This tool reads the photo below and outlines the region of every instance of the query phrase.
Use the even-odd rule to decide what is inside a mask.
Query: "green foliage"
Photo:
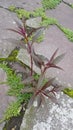
[[[60,30],[63,31],[67,38],[72,42],[73,42],[73,31],[67,28],[65,28],[61,26],[59,26]]]
[[[17,61],[16,57],[17,57],[19,50],[19,48],[14,48],[16,49],[12,50],[8,57],[4,58],[0,58],[0,62],[4,62],[5,61],[6,62]]]
[[[42,0],[42,4],[44,9],[46,10],[47,9],[53,9],[62,1],[60,0]]]
[[[59,22],[54,18],[48,18],[46,15],[45,19],[44,17],[41,23],[42,26],[46,26],[55,24],[55,25]]]
[[[4,116],[4,120],[8,120],[12,117],[17,116],[20,114],[21,107],[21,103],[19,101],[11,103],[7,110],[6,111]]]
[[[37,38],[36,42],[39,43],[43,41],[44,39],[44,34],[43,34]]]
[[[12,5],[13,6],[9,6],[8,10],[14,12],[16,9],[16,7]]]
[[[63,91],[65,94],[72,98],[73,98],[73,89],[69,88],[65,88]]]
[[[29,18],[30,18],[30,12],[20,8],[18,8],[14,6],[10,6],[7,8],[11,11],[16,13],[19,19],[20,18],[21,20],[22,17]]]
[[[32,94],[27,94],[29,93],[25,94],[21,94],[21,91],[23,87],[24,89],[24,84],[21,83],[21,78],[14,73],[12,69],[11,69],[5,64],[0,64],[0,68],[1,68],[6,72],[7,76],[7,83],[9,87],[10,85],[10,88],[8,92],[8,94],[12,96],[16,96],[17,100],[16,102],[11,103],[9,107],[8,108],[5,113],[4,120],[6,120],[14,116],[16,116],[20,114],[21,103],[24,102],[26,102],[27,103],[30,98]]]
[[[18,18],[22,19],[20,18],[24,17],[28,19],[29,17],[30,19],[30,15],[31,13],[30,12],[23,9],[16,9],[15,12],[17,14]]]
[[[31,15],[34,17],[39,17],[37,16],[45,17],[45,12],[43,8],[37,8],[35,11],[31,12]]]
[[[73,4],[71,4],[71,8],[73,8]]]

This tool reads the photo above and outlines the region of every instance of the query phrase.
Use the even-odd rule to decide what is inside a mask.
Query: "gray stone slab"
[[[72,31],[73,29],[73,21],[72,23],[73,19],[73,9],[65,4],[63,3],[59,4],[56,8],[56,9],[51,10],[47,10],[46,13],[46,14],[48,17],[52,17],[56,18],[59,22],[59,23],[65,27],[70,28]]]
[[[21,129],[19,130],[30,130],[28,129],[33,130],[72,130],[73,126],[73,107],[72,109],[73,105],[73,99],[70,98],[65,95],[64,96],[62,92],[61,95],[59,92],[57,95],[57,98],[60,104],[59,106],[47,100],[47,102],[46,100],[47,106],[41,107],[37,110],[35,109],[37,108],[32,107],[32,108],[27,110],[24,116],[23,123],[22,121]]]
[[[73,4],[73,0],[63,0],[63,1]]]
[[[36,52],[40,54],[41,52],[41,54],[47,56],[45,57],[50,58],[54,51],[58,48],[59,48],[58,54],[57,55],[64,53],[66,53],[65,56],[62,61],[59,62],[61,63],[57,64],[64,69],[64,71],[56,69],[49,69],[47,75],[47,76],[51,76],[49,75],[56,77],[54,76],[58,77],[56,78],[59,82],[64,83],[68,86],[72,86],[73,88],[73,43],[71,42],[69,42],[69,41],[61,31],[55,26],[51,26],[48,30],[46,30],[45,38],[43,42],[40,44],[36,44],[35,47]]]
[[[12,14],[8,11],[4,9],[1,9],[0,7],[0,57],[7,57],[11,51],[12,50],[14,49],[16,45],[12,43],[11,43],[4,39],[7,39],[11,37],[12,38],[18,38],[19,36],[11,32],[6,30],[8,28],[15,28],[16,26],[14,21],[15,17],[17,20],[17,16],[16,18],[15,14],[12,13]],[[5,83],[4,85],[0,85],[0,119],[2,119],[4,115],[4,113],[6,110],[8,106],[11,102],[15,100],[15,98],[7,95],[7,92],[9,88],[9,85],[8,87]],[[7,77],[5,72],[0,68],[0,82],[2,82],[6,81]],[[0,124],[0,130],[3,128],[4,123],[2,124]]]
[[[12,5],[16,6],[17,7],[21,7],[27,10],[35,10],[37,8],[41,7],[41,0],[34,0],[36,1],[28,0],[0,0],[0,5],[6,8],[7,8]]]
[[[11,42],[8,40],[6,39],[14,38],[15,39],[19,39],[19,35],[15,33],[8,30],[7,29],[13,28],[14,30],[17,26],[15,22],[15,20],[18,20],[19,21],[15,14],[8,11],[4,9],[0,8],[0,57],[3,56],[4,57],[8,56],[8,55],[11,51],[12,50],[15,48],[16,44]]]
[[[4,114],[8,106],[11,102],[15,101],[15,98],[12,96],[8,96],[7,92],[9,88],[10,87],[5,84],[1,85],[0,86],[0,119],[1,121],[4,116]],[[2,82],[6,82],[7,77],[5,71],[4,73],[3,69],[0,68],[0,84]],[[4,125],[4,123],[3,123],[1,124],[0,125],[0,130],[2,130],[2,129]]]

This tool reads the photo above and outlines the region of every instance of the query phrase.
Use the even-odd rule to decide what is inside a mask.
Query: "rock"
[[[35,110],[37,109],[33,107],[30,109],[25,111],[27,112],[25,113],[21,127],[21,129],[19,130],[42,130],[40,129],[45,130],[72,130],[73,126],[73,99],[70,98],[62,93],[61,94],[59,93],[58,92],[57,97],[58,101],[60,105],[59,106],[53,103],[48,100],[46,102],[46,106],[42,107],[37,110]]]

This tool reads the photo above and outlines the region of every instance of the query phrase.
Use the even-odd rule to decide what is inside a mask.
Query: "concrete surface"
[[[59,50],[58,54],[64,53],[65,52],[66,54],[64,58],[58,65],[62,67],[65,70],[63,71],[54,69],[52,70],[48,70],[47,76],[51,75],[52,76],[54,77],[55,75],[57,76],[56,80],[60,81],[59,82],[71,87],[73,87],[73,43],[69,41],[61,31],[55,26],[51,26],[46,32],[44,41],[41,44],[37,45],[39,44],[34,45],[36,46],[35,48],[37,52],[42,54],[50,58],[54,51],[58,48],[59,48]],[[73,99],[72,99],[62,93],[57,95],[60,105],[61,106],[58,106],[52,103],[47,101],[47,111],[45,111],[45,108],[40,108],[35,115],[34,110],[31,115],[32,119],[32,121],[30,118],[27,124],[28,125],[29,125],[30,130],[68,130],[72,130],[73,126]],[[16,34],[6,30],[4,29],[9,28],[15,28],[16,26],[14,19],[17,19],[16,15],[4,9],[0,8],[0,57],[6,57],[16,45],[13,43],[9,42],[6,40],[3,39],[10,38],[18,38],[19,40],[19,35]],[[59,5],[58,5],[56,9],[52,10],[46,11],[47,16],[57,18],[60,24],[73,30],[73,9],[62,3]],[[31,0],[16,0],[18,1],[12,0],[0,0],[0,6],[3,6],[7,8],[8,6],[13,5],[17,6],[18,7],[22,7],[28,10],[33,10],[38,7],[41,7],[40,1],[38,0],[33,1]],[[15,99],[12,98],[12,99],[8,96],[7,95],[8,86],[4,85],[0,85],[0,118],[2,118],[3,114],[9,103],[10,102]],[[2,71],[4,70],[0,70],[0,81],[2,81],[6,80],[6,76],[5,72]],[[24,121],[26,119],[24,115],[24,119],[22,125],[21,130],[25,130]],[[0,130],[2,129],[3,125],[4,124],[0,125]],[[66,0],[69,2],[73,3],[73,1],[71,0]],[[30,117],[30,112],[28,114]],[[28,130],[29,130],[29,129],[25,129]]]

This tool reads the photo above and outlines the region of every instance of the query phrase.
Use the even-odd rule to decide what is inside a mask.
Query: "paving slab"
[[[63,0],[63,1],[73,4],[73,0]]]
[[[73,105],[73,99],[71,99],[65,95],[64,96],[62,92],[61,94],[57,94],[57,98],[60,104],[59,106],[47,100],[47,106],[42,107],[37,110],[35,109],[37,108],[32,107],[32,108],[27,110],[24,116],[23,123],[22,121],[21,129],[19,130],[30,130],[28,129],[33,130],[72,130],[73,126],[73,107],[72,109]]]
[[[46,13],[47,16],[50,17],[56,18],[59,22],[59,23],[65,27],[70,29],[73,30],[73,21],[72,23],[73,19],[73,9],[65,4],[64,3],[60,3],[56,8],[51,10],[47,10]]]
[[[12,50],[14,49],[16,45],[11,43],[6,40],[7,39],[11,37],[14,38],[18,38],[18,37],[15,33],[13,36],[12,32],[5,30],[8,28],[12,28],[16,27],[14,20],[14,19],[18,17],[14,16],[16,15],[12,13],[12,14],[8,11],[4,9],[1,9],[0,7],[0,57],[6,57],[10,54],[11,50]],[[15,100],[15,98],[7,95],[7,92],[9,88],[9,86],[8,86],[4,84],[5,85],[0,85],[0,119],[2,119],[5,111],[6,111],[7,108],[10,103]],[[5,82],[7,78],[6,74],[1,68],[0,70],[0,82]],[[3,123],[1,124],[0,125],[0,130],[2,130],[2,129],[4,125],[4,123]]]
[[[67,85],[71,84],[72,87],[73,85],[73,43],[69,41],[61,31],[55,26],[51,26],[46,32],[44,41],[40,44],[38,45],[37,43],[35,48],[37,53],[41,53],[43,55],[47,56],[47,58],[50,58],[54,51],[58,48],[59,48],[58,54],[56,55],[59,55],[63,53],[66,53],[65,56],[62,61],[59,62],[61,63],[57,64],[62,67],[64,70],[65,71],[54,69],[49,69],[47,75],[47,76],[52,75],[50,76],[55,76],[58,78],[56,79],[60,81],[58,82],[65,83]]]
[[[21,0],[14,1],[16,0],[0,0],[0,5],[6,8],[7,8],[12,5],[14,6],[23,8],[27,10],[35,10],[37,8],[41,7],[41,0],[34,0],[36,1],[28,0],[23,0],[19,1]]]
[[[7,91],[8,93],[9,86],[8,86],[6,84],[0,85],[0,119],[1,121],[4,116],[4,114],[8,106],[11,102],[15,101],[15,98],[12,96],[8,96]],[[2,82],[6,82],[7,77],[6,73],[3,71],[4,70],[0,68],[0,84]],[[4,125],[4,123],[3,123],[1,124],[0,125],[0,130],[2,130],[2,129]]]

